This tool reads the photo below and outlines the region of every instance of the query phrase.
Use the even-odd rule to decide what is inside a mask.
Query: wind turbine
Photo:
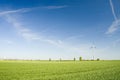
[[[93,61],[94,59],[94,51],[96,48],[95,43],[94,45],[94,41],[92,45],[90,48],[92,51],[93,57]]]

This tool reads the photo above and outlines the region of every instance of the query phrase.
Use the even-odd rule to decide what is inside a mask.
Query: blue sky
[[[0,58],[22,59],[49,59],[47,58],[57,59],[61,58],[64,59],[73,59],[74,57],[79,58],[77,57],[81,56],[85,59],[92,59],[93,55],[95,58],[106,59],[120,59],[120,5],[120,1],[118,0],[18,0],[12,0],[14,1],[6,0],[0,0],[0,54]]]

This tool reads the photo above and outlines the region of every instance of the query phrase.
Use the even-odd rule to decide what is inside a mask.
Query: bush
[[[100,61],[99,57],[98,59],[97,57],[97,61]]]

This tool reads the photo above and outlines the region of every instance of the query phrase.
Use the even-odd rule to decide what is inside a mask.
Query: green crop
[[[0,80],[120,80],[120,62],[119,60],[117,61],[60,61],[62,62],[56,61],[0,61]]]

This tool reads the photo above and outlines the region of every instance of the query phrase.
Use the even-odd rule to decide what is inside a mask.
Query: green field
[[[120,61],[118,60],[119,61],[115,60],[117,61],[60,61],[62,62],[56,61],[23,61],[0,61],[0,80],[120,80]]]

